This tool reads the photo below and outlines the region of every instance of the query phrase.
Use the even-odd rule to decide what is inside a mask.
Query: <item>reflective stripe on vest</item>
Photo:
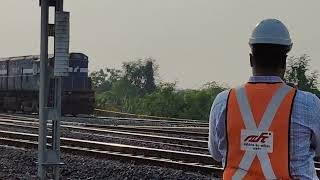
[[[258,178],[263,179],[290,179],[289,170],[289,142],[289,132],[291,107],[294,96],[296,90],[282,83],[276,84],[248,84],[245,86],[231,90],[228,100],[227,120],[228,144],[227,160],[224,175],[224,179],[231,179],[235,180],[242,179],[254,179]],[[280,158],[282,162],[285,161],[286,163],[275,165],[276,158]],[[247,89],[250,93],[246,94]],[[287,166],[282,168],[283,164]],[[282,147],[275,147],[275,145],[280,146]],[[282,148],[284,152],[280,152]],[[248,100],[250,96],[251,101]],[[271,157],[273,162],[271,164]],[[261,102],[258,101],[262,98]]]

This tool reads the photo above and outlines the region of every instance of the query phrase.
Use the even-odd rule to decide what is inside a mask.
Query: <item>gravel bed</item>
[[[104,179],[118,180],[135,179],[171,179],[192,180],[196,179],[203,180],[210,179],[210,177],[196,173],[184,172],[184,171],[145,165],[136,165],[132,163],[126,163],[124,162],[107,160],[68,154],[62,154],[62,161],[66,164],[61,167],[61,179],[93,179],[97,180]],[[20,148],[15,148],[3,146],[0,146],[1,155],[0,156],[0,179],[37,179],[36,174],[36,168],[37,154],[36,150],[28,150]]]
[[[106,134],[100,135],[102,134],[96,134],[88,133],[84,131],[71,131],[67,129],[62,129],[61,131],[61,135],[62,137],[87,140],[102,142],[111,143],[123,144],[141,147],[145,147],[159,149],[178,151],[196,153],[205,154],[209,154],[209,152],[207,151],[197,150],[193,150],[177,147],[169,146],[171,145],[162,144],[150,141],[146,142],[141,141],[141,139],[131,139],[126,136],[121,135],[116,137],[111,135]],[[0,127],[1,130],[10,131],[15,131],[20,132],[37,134],[38,132],[37,130],[33,130],[21,128],[7,127]]]

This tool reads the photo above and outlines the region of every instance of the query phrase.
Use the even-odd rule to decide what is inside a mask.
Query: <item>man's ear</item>
[[[254,65],[253,59],[254,60],[252,53],[249,54],[250,58],[250,66],[253,67]]]

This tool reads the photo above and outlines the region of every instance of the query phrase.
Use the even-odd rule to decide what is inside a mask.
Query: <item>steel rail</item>
[[[204,154],[208,154],[208,150],[207,147],[202,147],[187,145],[182,144],[184,143],[176,144],[175,144],[171,142],[159,142],[160,139],[158,137],[158,141],[142,140],[141,137],[136,139],[120,137],[112,137],[112,139],[117,140],[128,140],[133,142],[142,143],[150,143],[157,144],[163,146],[167,146],[177,148],[181,148],[182,150],[191,151],[200,151]],[[32,126],[22,125],[4,122],[1,122],[1,119],[0,121],[0,126],[11,127],[25,129],[37,130],[39,128],[36,126]],[[92,136],[93,134],[77,132],[71,132],[75,134],[78,133]],[[105,137],[109,137],[107,136],[98,134],[94,134],[94,136]]]
[[[199,164],[198,162],[192,163],[185,162],[181,161],[172,161],[171,159],[167,159],[156,157],[149,157],[141,155],[136,155],[128,153],[124,153],[112,151],[107,151],[94,148],[95,149],[91,149],[79,147],[74,147],[63,145],[60,149],[65,153],[66,153],[84,156],[89,156],[97,158],[104,158],[110,160],[117,160],[129,162],[134,162],[135,164],[152,165],[161,167],[177,169],[187,171],[200,173],[205,175],[209,175],[212,177],[221,177],[223,172],[223,168],[221,167],[220,163],[216,162],[210,165]],[[32,148],[36,149],[37,145],[37,142],[28,140],[17,139],[13,139],[0,137],[0,143],[10,146],[25,148]],[[316,167],[317,175],[320,176],[319,162],[315,162]]]
[[[186,125],[198,127],[208,127],[209,124],[207,123],[201,122],[194,120],[167,120],[161,119],[163,120],[153,119],[147,119],[133,118],[119,117],[115,117],[97,116],[94,117],[90,116],[86,116],[84,117],[78,117],[81,118],[93,119],[104,120],[109,120],[107,119],[114,120],[124,121],[131,120],[129,121],[147,122],[162,123],[166,124],[175,125]],[[13,117],[17,115],[7,114],[0,114],[1,115],[11,117],[9,116]],[[30,118],[30,115],[23,114],[25,115],[23,116],[29,116]],[[20,113],[19,116],[21,115]],[[32,116],[31,118],[33,118]]]
[[[87,148],[104,150],[108,151],[112,151],[126,153],[133,153],[137,155],[141,155],[158,157],[175,160],[188,162],[194,162],[206,164],[215,164],[215,161],[209,155],[194,153],[175,151],[159,149],[142,147],[127,145],[113,143],[109,143],[94,141],[77,139],[69,138],[61,138],[61,144],[64,145],[70,146]],[[37,140],[38,136],[37,134],[26,133],[6,131],[0,131],[0,137],[17,139],[35,141]],[[47,137],[50,142],[51,137]]]
[[[130,127],[122,126],[105,125],[101,124],[83,123],[78,123],[81,124],[83,126],[87,127],[91,127],[105,129],[113,129],[126,131],[133,132],[143,132],[162,134],[176,134],[190,136],[198,137],[204,140],[207,140],[208,136],[208,133],[200,132],[187,131],[177,130],[172,130],[165,128],[164,129],[156,128],[140,127],[128,126]],[[38,122],[38,120],[34,118],[35,119],[26,118],[25,120],[24,117],[7,117],[8,120],[12,120],[19,121],[19,120],[29,122]],[[2,118],[0,113],[0,115],[0,120],[5,119],[7,119],[3,117]],[[69,122],[67,121],[61,121],[64,123]]]
[[[122,130],[134,132],[148,132],[152,133],[171,134],[176,134],[192,136],[199,137],[205,139],[207,139],[208,135],[208,133],[197,132],[187,131],[176,130],[160,129],[150,128],[142,127],[144,128],[138,127],[133,127],[115,126],[108,125],[90,124],[86,124],[83,126],[90,127],[100,128],[113,129]]]
[[[144,163],[151,161],[160,161],[159,164],[163,163],[166,164],[171,163],[171,168],[177,168],[172,165],[178,165],[184,169],[192,170],[197,172],[200,171],[208,173],[211,173],[215,171],[215,169],[222,169],[216,167],[220,164],[218,164],[208,155],[175,151],[163,150],[125,145],[110,143],[104,143],[92,141],[83,140],[67,138],[61,138],[62,145],[61,148],[64,152],[69,152],[73,153],[77,151],[83,150],[84,155],[88,155],[86,151],[97,152],[96,157],[101,157],[101,153],[106,153],[111,154],[118,156],[127,156],[131,157],[131,160],[138,158],[143,159]],[[38,136],[35,134],[4,131],[0,131],[0,142],[4,144],[14,146],[21,147],[21,143],[33,144],[35,148],[37,143],[36,143]],[[70,151],[65,151],[67,146]],[[51,140],[48,136],[49,142]],[[107,158],[110,156],[104,156]]]
[[[190,125],[198,127],[207,127],[209,126],[208,123],[195,122],[183,121],[164,120],[147,119],[130,118],[113,117],[97,117],[97,119],[110,119],[123,120],[140,121],[140,122],[142,121],[158,123],[163,123],[173,125]],[[83,117],[86,118],[88,117]],[[90,118],[89,116],[88,118]]]
[[[140,155],[135,155],[129,154],[126,150],[125,153],[119,152],[113,152],[104,150],[90,149],[78,147],[74,147],[62,146],[62,150],[65,152],[70,153],[82,155],[93,156],[101,158],[105,158],[117,160],[124,160],[133,161],[139,164],[147,164],[159,166],[163,167],[167,167],[176,169],[180,169],[188,171],[198,172],[204,174],[210,175],[214,174],[216,176],[221,177],[223,170],[218,162],[213,161],[211,165],[204,165],[199,163],[198,161],[194,163],[189,162],[182,162],[181,160],[177,160],[177,162],[167,159],[163,158],[159,159],[156,157],[146,157],[144,154]],[[33,147],[37,147],[36,142],[31,142],[27,140],[14,140],[6,138],[0,138],[0,142],[10,145],[17,146],[22,142],[24,143],[28,143],[33,145]],[[320,178],[320,162],[316,161],[315,164],[317,174]],[[202,160],[201,163],[206,162],[206,160]],[[122,149],[126,147],[122,147]],[[84,143],[86,142],[81,142]],[[75,145],[77,144],[72,144]]]
[[[206,175],[210,175],[221,176],[222,168],[216,166],[212,166],[202,165],[195,163],[188,163],[176,161],[169,160],[161,158],[140,156],[135,155],[116,152],[107,151],[103,151],[95,149],[91,149],[76,147],[65,146],[61,146],[62,153],[67,153],[76,155],[87,156],[98,158],[102,158],[110,160],[116,160],[128,162],[133,162],[139,165],[149,165],[168,168],[177,169],[191,172],[195,172],[200,173]],[[34,141],[14,139],[4,138],[0,137],[0,143],[5,145],[23,148],[31,148],[36,149],[38,143]]]
[[[123,135],[138,138],[142,138],[154,141],[160,141],[166,143],[170,143],[183,145],[200,147],[207,148],[207,138],[204,138],[204,140],[190,139],[174,137],[171,137],[159,135],[155,135],[139,133],[123,131],[119,131],[104,129],[98,128],[84,127],[69,125],[61,125],[62,128],[67,128],[72,130],[76,130],[89,131],[95,133],[105,133],[117,135]],[[20,121],[0,118],[0,122],[16,122],[30,124],[37,125],[37,122]]]

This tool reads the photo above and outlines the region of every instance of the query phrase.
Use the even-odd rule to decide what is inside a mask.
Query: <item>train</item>
[[[28,56],[20,56],[16,57],[0,58],[0,111],[12,111],[28,113],[36,113],[39,109],[39,96],[40,74],[40,55],[32,55]],[[70,53],[69,68],[69,76],[63,77],[62,80],[62,89],[61,112],[64,115],[92,114],[94,110],[95,96],[94,92],[92,89],[91,80],[88,74],[88,62],[89,64],[88,56],[82,53]],[[54,79],[50,78],[49,80],[48,99],[47,107],[52,107],[54,98]],[[48,68],[48,72],[53,72],[54,64],[54,56],[49,54]]]

